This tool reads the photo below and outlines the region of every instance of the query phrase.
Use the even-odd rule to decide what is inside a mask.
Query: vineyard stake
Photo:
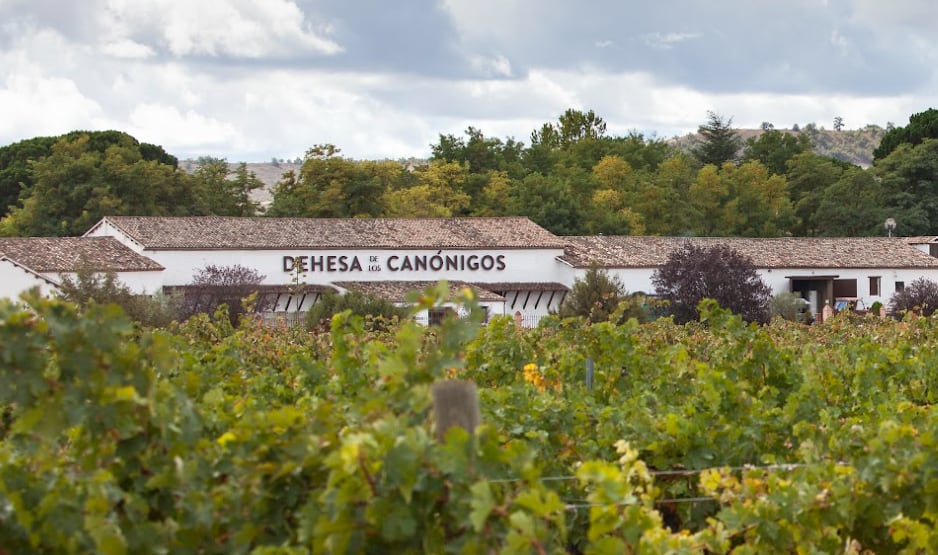
[[[586,358],[586,386],[588,391],[592,392],[593,388],[594,376],[594,361],[590,358]]]
[[[436,425],[437,440],[444,444],[446,432],[452,427],[460,427],[466,430],[471,436],[481,420],[477,387],[473,382],[462,380],[447,380],[434,383],[432,387],[432,395]]]

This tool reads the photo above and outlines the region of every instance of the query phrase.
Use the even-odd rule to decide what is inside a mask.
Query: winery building
[[[379,219],[342,219],[195,217],[105,217],[79,238],[0,238],[0,296],[13,297],[35,285],[46,294],[55,290],[63,277],[84,269],[115,272],[123,283],[144,294],[187,286],[202,268],[239,265],[255,270],[265,277],[259,291],[269,308],[267,317],[294,317],[308,310],[327,289],[339,292],[358,290],[404,304],[407,293],[445,278],[453,289],[470,288],[489,315],[516,315],[528,326],[559,307],[573,283],[592,267],[599,267],[620,278],[628,292],[654,293],[651,277],[675,249],[690,241],[703,245],[725,244],[752,259],[760,275],[776,294],[787,290],[802,293],[816,313],[826,304],[853,302],[863,309],[878,301],[887,303],[893,293],[921,276],[938,282],[938,238],[782,238],[772,239],[593,236],[560,237],[522,217]],[[441,313],[417,315],[421,321],[434,321]]]

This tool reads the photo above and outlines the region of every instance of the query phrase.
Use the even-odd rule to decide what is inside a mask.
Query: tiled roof
[[[749,257],[758,268],[938,268],[938,259],[930,256],[909,245],[906,239],[878,237],[856,238],[703,238],[612,236],[572,236],[563,238],[569,243],[561,259],[575,267],[587,267],[594,263],[604,267],[640,268],[657,267],[664,264],[671,252],[679,248],[687,241],[704,246],[724,244]]]
[[[490,292],[525,291],[567,291],[570,289],[565,285],[560,283],[550,282],[513,282],[491,283],[477,283],[473,284]]]
[[[907,237],[906,242],[911,245],[924,244],[928,244],[938,242],[938,237],[934,236],[914,236],[912,237]]]
[[[161,265],[150,259],[135,252],[111,237],[29,237],[27,238],[0,238],[0,254],[37,272],[75,272],[82,269],[97,271],[127,272],[132,271],[156,271],[164,269]]]
[[[452,248],[461,249],[484,248],[564,248],[563,240],[524,217],[433,218],[323,219],[304,218],[170,217],[145,217],[118,216],[105,218],[146,248],[155,249],[258,249],[311,248],[328,249],[351,248],[412,248],[433,249]]]
[[[407,294],[414,291],[421,291],[429,286],[436,285],[436,281],[347,281],[343,282],[335,282],[334,285],[346,289],[358,291],[383,298],[393,302],[405,302]],[[494,302],[504,301],[504,297],[471,284],[459,281],[448,281],[450,295],[455,296],[461,289],[468,288],[472,290],[477,301]]]

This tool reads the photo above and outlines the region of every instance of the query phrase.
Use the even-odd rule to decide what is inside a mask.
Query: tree
[[[794,210],[789,196],[787,181],[783,175],[771,175],[758,161],[751,161],[737,167],[727,162],[720,173],[721,180],[726,181],[729,201],[724,206],[725,235],[749,237],[770,237],[786,235],[795,221]]]
[[[21,198],[21,194],[31,189],[34,182],[33,164],[52,154],[53,146],[62,141],[70,142],[83,137],[88,137],[88,149],[102,155],[110,146],[119,146],[131,148],[138,152],[142,160],[155,162],[177,168],[179,163],[176,158],[170,155],[160,146],[140,142],[126,133],[111,130],[109,131],[74,131],[61,136],[49,137],[38,137],[11,144],[0,148],[0,217],[6,216],[9,211]]]
[[[259,209],[259,204],[251,199],[251,192],[264,187],[264,183],[252,172],[248,171],[246,163],[241,162],[233,173],[226,159],[206,157],[200,157],[198,161],[198,167],[191,177],[193,184],[193,193],[200,213],[222,216],[254,216]]]
[[[884,221],[894,210],[884,205],[884,194],[882,186],[869,171],[865,171],[857,167],[852,167],[844,172],[838,181],[825,189],[821,194],[815,212],[817,223],[817,234],[823,236],[876,236],[882,234]]]
[[[576,317],[583,317],[594,323],[607,321],[617,308],[621,300],[625,298],[626,294],[623,283],[615,276],[610,276],[604,269],[593,267],[588,269],[582,279],[577,279],[559,307],[558,314],[561,318]]]
[[[183,316],[188,317],[201,313],[213,314],[221,305],[226,305],[229,319],[233,326],[237,325],[240,317],[245,311],[243,300],[257,293],[265,277],[254,269],[239,265],[222,266],[208,265],[197,271],[189,285],[185,286],[183,294]],[[259,297],[253,306],[254,312],[263,312],[268,308]]]
[[[669,303],[669,310],[679,324],[700,318],[697,308],[702,299],[714,299],[720,306],[740,315],[746,321],[764,323],[769,320],[769,302],[772,290],[762,281],[750,259],[726,245],[701,246],[688,241],[680,248],[673,251],[663,266],[654,272],[652,282],[658,295]]]
[[[46,236],[79,235],[105,215],[149,215],[154,216],[189,215],[194,202],[189,176],[167,162],[144,159],[142,147],[131,136],[119,135],[122,140],[101,150],[99,143],[110,140],[99,135],[83,134],[72,138],[62,138],[54,144],[49,155],[34,162],[31,168],[32,185],[20,193],[20,206],[13,209],[3,222],[3,233],[28,236]]]
[[[933,233],[938,225],[938,139],[925,138],[918,145],[902,144],[884,158],[878,161],[871,171],[880,182],[882,189],[882,204],[902,226],[901,234],[912,235],[924,235]]]
[[[938,110],[931,108],[923,112],[912,115],[907,126],[901,127],[895,127],[891,122],[887,122],[887,131],[881,140],[880,144],[873,152],[874,162],[886,157],[902,144],[918,145],[926,139],[938,139]]]
[[[737,132],[732,127],[732,118],[725,119],[720,115],[712,111],[707,111],[708,122],[698,127],[698,133],[701,137],[701,141],[692,149],[692,153],[702,165],[711,164],[721,168],[723,163],[729,161],[735,163],[742,145],[742,140]]]
[[[803,152],[792,157],[787,163],[787,176],[790,197],[795,209],[796,222],[790,229],[795,236],[814,236],[820,233],[819,228],[821,224],[817,216],[818,208],[826,189],[837,183],[849,165],[841,161],[816,155],[812,152]]]
[[[938,308],[938,284],[925,278],[919,278],[906,286],[902,291],[898,291],[890,298],[890,304],[893,311],[898,312],[910,311],[923,316],[931,316]]]
[[[833,127],[835,131],[842,131],[844,124],[843,118],[840,116],[836,116],[833,121]]]
[[[797,135],[771,129],[762,133],[757,137],[752,137],[746,140],[746,145],[743,156],[744,161],[758,161],[774,175],[784,175],[787,171],[787,162],[798,154],[811,151],[812,147],[809,137],[805,135]]]
[[[388,175],[386,166],[375,163],[362,163],[338,155],[342,151],[332,144],[316,145],[307,151],[305,160],[298,172],[286,172],[272,191],[272,202],[266,214],[281,217],[377,217],[385,210],[382,202],[383,194],[389,187],[388,178],[393,180],[404,171],[402,166],[397,165],[397,175]]]

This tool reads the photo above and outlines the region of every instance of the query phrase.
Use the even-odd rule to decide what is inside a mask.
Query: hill
[[[816,154],[842,160],[866,168],[872,165],[873,151],[879,144],[887,129],[874,125],[868,125],[860,129],[850,130],[827,130],[812,123],[799,128],[787,129],[778,129],[783,132],[804,134],[810,138]],[[681,150],[688,151],[701,139],[698,133],[692,133],[679,137],[675,137],[669,141],[672,146]],[[763,129],[735,129],[744,140],[757,137],[763,133]]]

